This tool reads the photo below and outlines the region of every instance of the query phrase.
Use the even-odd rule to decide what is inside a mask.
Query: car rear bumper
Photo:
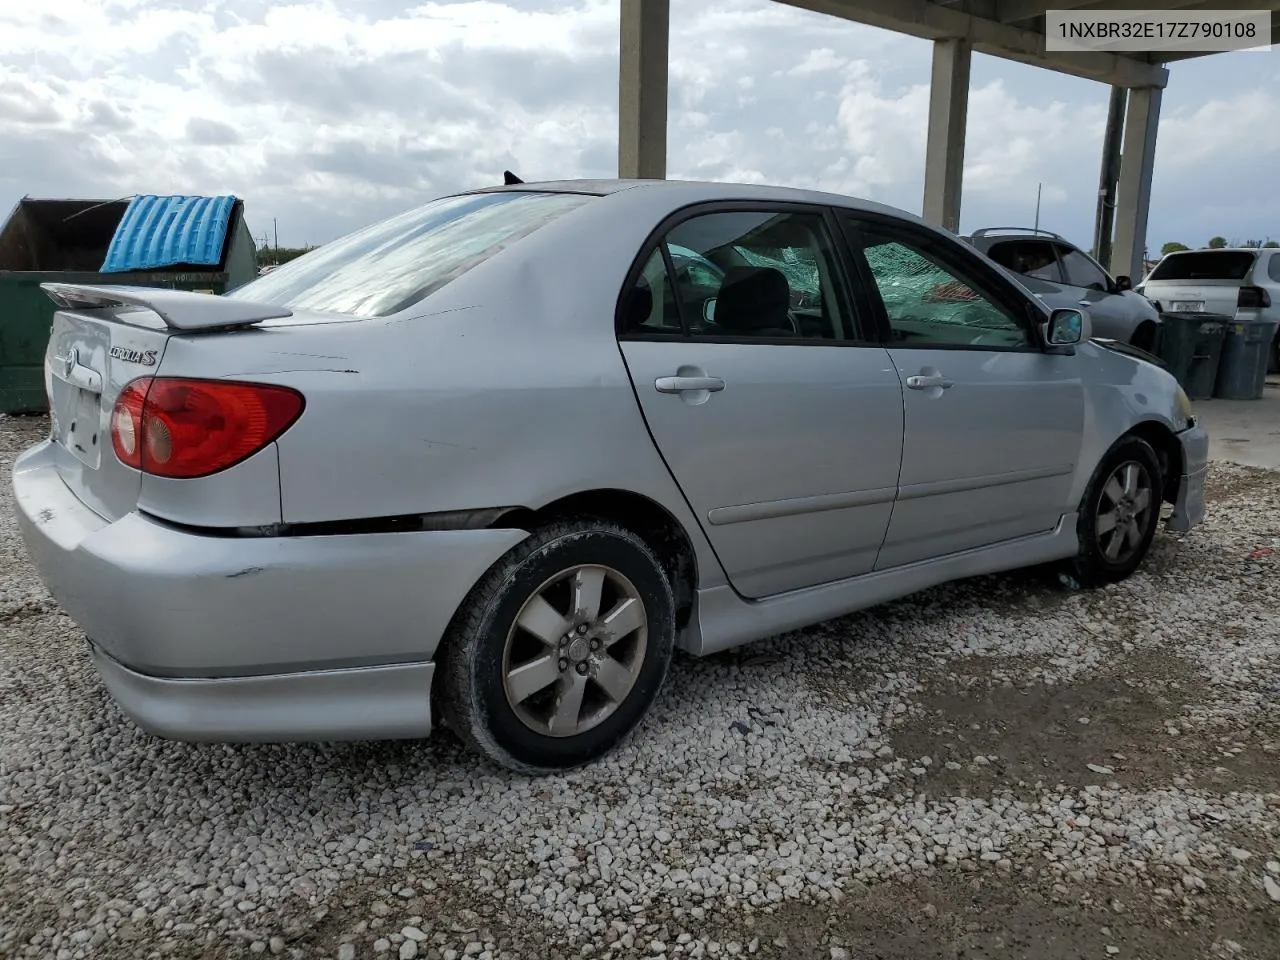
[[[1205,486],[1208,464],[1209,438],[1206,430],[1197,424],[1177,435],[1181,445],[1183,469],[1179,484],[1173,512],[1167,521],[1167,528],[1173,531],[1186,531],[1197,525],[1203,520],[1205,512]]]
[[[437,644],[469,590],[493,563],[528,534],[514,529],[280,537],[211,536],[170,526],[133,512],[110,523],[83,505],[52,467],[46,444],[24,453],[15,464],[13,479],[19,526],[30,556],[51,594],[92,640],[106,684],[129,711],[168,736],[209,731],[261,736],[274,721],[285,734],[339,736],[347,726],[359,736],[375,735],[368,731],[430,728],[427,709],[431,664]],[[334,721],[286,720],[254,702],[265,692],[293,691],[304,713],[331,691]],[[398,722],[386,712],[404,701],[400,685],[409,677],[422,682],[420,702]],[[369,696],[367,721],[351,712],[358,696]],[[175,706],[185,697],[192,698],[189,713]],[[390,704],[377,704],[381,683]],[[226,720],[213,718],[221,702]],[[244,721],[230,714],[247,709]]]
[[[431,692],[435,664],[429,662],[233,678],[177,679],[151,676],[134,671],[91,643],[92,656],[103,685],[122,710],[144,731],[165,738],[187,741],[254,742],[365,740],[424,737],[432,731]]]

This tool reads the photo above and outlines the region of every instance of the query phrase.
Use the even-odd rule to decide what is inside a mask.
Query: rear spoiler
[[[170,289],[132,286],[100,286],[63,283],[41,283],[41,288],[60,309],[99,309],[126,306],[142,307],[156,313],[171,330],[182,332],[210,331],[252,325],[267,320],[291,317],[294,313],[288,308],[224,298],[216,295]]]

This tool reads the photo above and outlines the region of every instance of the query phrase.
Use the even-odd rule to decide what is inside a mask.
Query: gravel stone
[[[1265,891],[1272,901],[1280,902],[1280,884],[1269,875],[1264,875],[1263,879]]]

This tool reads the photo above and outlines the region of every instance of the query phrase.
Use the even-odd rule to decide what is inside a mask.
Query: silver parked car
[[[1132,279],[1126,276],[1111,277],[1096,260],[1058,234],[1030,228],[1000,227],[975,231],[967,240],[979,250],[1017,276],[1019,281],[1050,308],[1081,306],[1089,309],[1094,335],[1129,344],[1152,353],[1158,346],[1161,321],[1157,306],[1134,289]]]
[[[437,709],[464,740],[499,762],[528,772],[566,768],[602,755],[636,725],[656,696],[676,647],[703,656],[958,578],[1044,563],[1063,563],[1086,585],[1126,578],[1147,553],[1166,502],[1174,531],[1201,521],[1208,441],[1175,381],[1157,366],[1090,340],[1087,310],[1047,310],[986,257],[915,217],[870,202],[789,189],[707,183],[606,181],[521,184],[445,197],[326,245],[223,297],[156,289],[46,284],[59,308],[46,360],[52,434],[17,460],[13,478],[23,538],[50,591],[85,630],[100,676],[114,698],[147,731],[178,739],[235,741],[423,737]]]

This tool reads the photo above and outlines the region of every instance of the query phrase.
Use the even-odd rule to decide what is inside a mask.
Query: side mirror
[[[708,323],[714,323],[715,311],[717,297],[709,297],[704,301],[702,313],[703,320]]]
[[[1042,327],[1045,343],[1051,347],[1071,347],[1085,340],[1089,325],[1087,314],[1080,310],[1072,308],[1060,308],[1052,311],[1048,320]]]
[[[1115,279],[1115,287],[1118,292],[1125,292],[1133,289],[1133,285],[1130,276],[1117,276]]]

